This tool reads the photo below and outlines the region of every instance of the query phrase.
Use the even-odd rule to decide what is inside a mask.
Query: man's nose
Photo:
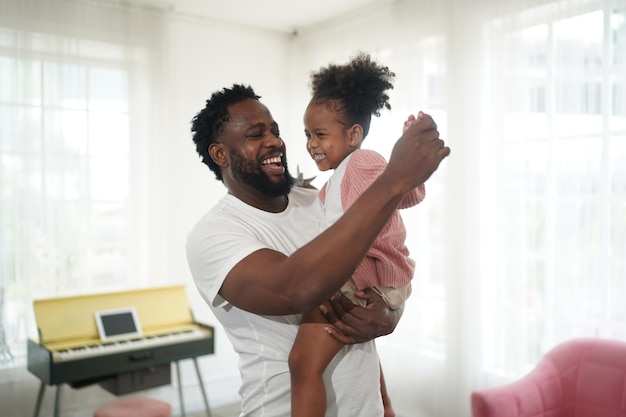
[[[280,147],[282,147],[284,143],[282,139],[278,136],[272,133],[270,133],[271,142],[271,146]]]

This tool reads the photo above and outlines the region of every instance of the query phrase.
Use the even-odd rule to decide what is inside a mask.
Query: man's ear
[[[214,143],[209,146],[209,154],[212,159],[218,166],[222,167],[226,167],[229,163],[228,152],[222,143]]]
[[[348,135],[349,133],[349,142],[351,146],[359,146],[363,138],[363,129],[361,125],[359,124],[354,124],[349,130]]]

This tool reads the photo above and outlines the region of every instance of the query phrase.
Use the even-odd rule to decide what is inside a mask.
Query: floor
[[[239,402],[234,404],[228,405],[211,409],[211,413],[212,417],[238,417],[240,412],[240,406]],[[205,410],[200,412],[189,414],[188,417],[207,417]]]

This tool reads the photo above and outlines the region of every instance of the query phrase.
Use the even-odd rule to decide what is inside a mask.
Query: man
[[[194,117],[192,128],[196,151],[229,192],[194,227],[188,236],[186,248],[190,269],[199,291],[222,325],[240,357],[242,416],[288,417],[290,413],[290,379],[287,360],[302,314],[319,305],[336,293],[353,272],[406,193],[427,180],[450,151],[438,137],[437,127],[429,116],[424,116],[397,141],[386,170],[345,214],[342,218],[318,237],[312,236],[321,217],[315,190],[295,186],[287,168],[284,143],[280,138],[278,124],[250,87],[234,85],[213,94],[201,111]],[[381,417],[383,412],[380,396],[378,357],[372,340],[345,347],[335,358],[324,374],[327,391],[327,416],[356,417]],[[332,322],[335,328],[347,334],[337,333],[329,324],[329,332],[343,342],[361,342],[392,331],[400,316],[380,307],[385,304],[370,293],[367,308],[355,311],[341,321]]]

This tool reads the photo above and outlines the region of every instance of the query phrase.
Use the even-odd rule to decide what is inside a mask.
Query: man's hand
[[[424,183],[437,169],[441,161],[450,154],[450,150],[440,138],[436,124],[430,115],[420,112],[415,119],[409,118],[402,136],[395,142],[386,171],[380,176],[389,175],[392,179],[390,184],[397,184],[398,178],[405,181],[406,190],[410,190]]]
[[[352,344],[365,342],[390,333],[394,330],[403,312],[403,307],[395,310],[390,310],[379,295],[369,288],[358,292],[356,296],[367,301],[367,307],[357,306],[344,296],[339,294],[331,299],[330,303],[325,303],[321,308],[322,312],[331,325],[326,328],[327,332],[338,341],[344,344]]]

